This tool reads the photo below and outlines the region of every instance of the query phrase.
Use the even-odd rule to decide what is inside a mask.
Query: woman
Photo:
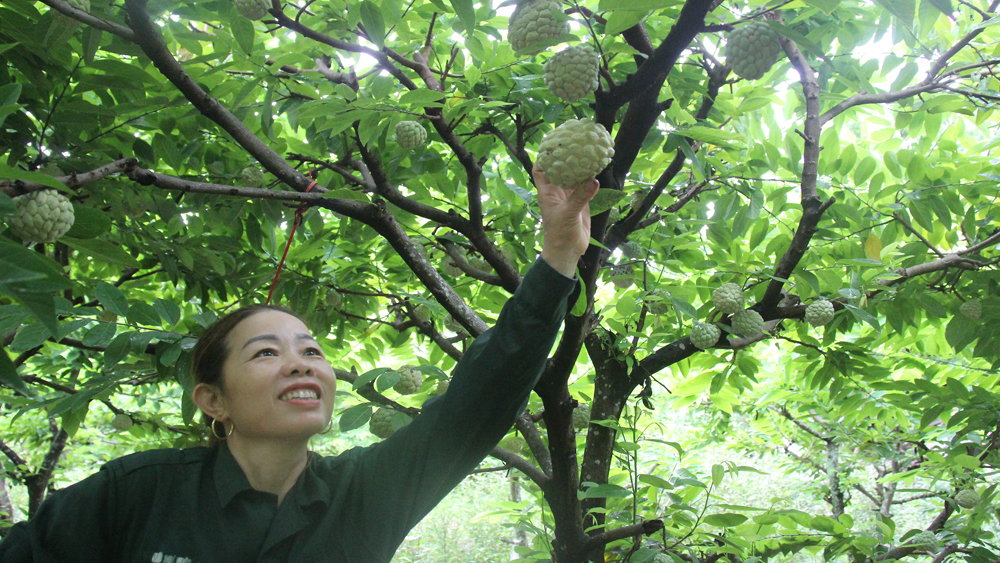
[[[309,455],[308,439],[328,425],[333,411],[336,382],[332,368],[300,319],[280,310],[260,306],[236,311],[212,325],[194,352],[197,383],[192,399],[211,420],[212,432],[222,439],[216,447],[142,452],[111,461],[96,474],[49,497],[31,520],[14,526],[0,544],[0,562],[136,562],[177,563],[268,561],[388,562],[408,531],[481,461],[512,425],[540,374],[566,311],[577,261],[590,243],[589,201],[598,188],[595,180],[588,189],[565,191],[550,184],[536,168],[535,175],[543,221],[543,252],[501,313],[495,326],[478,337],[459,362],[447,394],[426,403],[421,414],[385,441],[329,458]]]

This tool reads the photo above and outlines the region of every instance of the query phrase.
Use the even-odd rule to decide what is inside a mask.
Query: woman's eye
[[[272,356],[276,355],[275,351],[272,349],[262,349],[255,353],[253,357],[257,357]]]
[[[309,355],[323,356],[322,351],[316,348],[309,348],[305,350],[304,354]]]

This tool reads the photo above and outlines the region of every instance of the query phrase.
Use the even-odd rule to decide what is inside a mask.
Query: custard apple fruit
[[[610,279],[615,286],[621,289],[626,289],[634,285],[635,281],[631,266],[625,265],[621,265],[619,266],[612,266],[610,273]]]
[[[395,127],[396,140],[400,147],[407,149],[411,149],[421,145],[426,141],[427,134],[426,130],[417,121],[401,121]]]
[[[973,508],[980,503],[981,499],[980,495],[973,489],[966,489],[959,492],[955,497],[956,503],[962,508],[969,509]]]
[[[697,323],[693,328],[690,335],[690,340],[694,346],[702,350],[708,349],[717,343],[721,335],[721,331],[714,323]]]
[[[260,20],[267,14],[272,2],[268,0],[233,0],[237,11],[243,16],[251,20]]]
[[[410,395],[416,393],[421,387],[423,380],[422,373],[410,365],[406,365],[396,371],[400,374],[400,380],[392,387],[396,392],[402,395]]]
[[[646,198],[647,193],[641,190],[631,192],[630,199],[630,207],[632,211],[637,211],[640,206]]]
[[[553,0],[523,0],[517,6],[509,20],[507,38],[512,48],[516,51],[520,51],[538,42],[551,40],[570,32],[568,19],[564,16],[560,2]],[[537,50],[529,54],[537,54],[541,50]]]
[[[825,299],[820,299],[815,301],[806,307],[805,316],[805,320],[814,327],[823,326],[830,323],[833,319],[835,314],[834,308],[832,303]]]
[[[960,313],[968,318],[976,320],[980,319],[982,311],[982,306],[980,301],[976,300],[971,300],[963,303],[960,307]]]
[[[635,241],[627,241],[622,244],[620,248],[624,256],[631,259],[641,259],[643,256],[643,250],[640,244]]]
[[[524,439],[516,435],[512,435],[503,439],[499,445],[503,448],[517,455],[522,455],[530,451]]]
[[[393,434],[394,430],[391,423],[393,417],[395,413],[394,409],[386,408],[378,408],[372,415],[369,421],[369,431],[374,435],[380,438],[386,438]]]
[[[464,273],[458,266],[454,259],[450,256],[446,256],[441,265],[441,270],[446,274],[455,277],[460,277],[464,275]]]
[[[612,225],[620,220],[621,214],[618,208],[613,207],[609,210],[609,214],[607,223],[609,226]]]
[[[260,187],[263,185],[265,177],[263,172],[259,168],[252,166],[248,166],[241,171],[240,176],[241,184],[248,187]]]
[[[556,54],[544,64],[544,81],[550,92],[559,98],[566,101],[574,101],[587,96],[594,92],[598,85],[598,74],[600,57],[595,50],[583,46],[570,46]]]
[[[779,40],[779,34],[770,27],[767,23],[759,21],[753,21],[737,28],[728,35],[726,50],[726,63],[738,76],[750,80],[760,79],[777,61],[782,49]]]
[[[667,554],[663,553],[659,553],[653,558],[653,563],[673,563],[672,559]]]
[[[936,547],[938,544],[938,540],[935,534],[929,531],[923,531],[911,537],[908,543],[914,546],[932,546]]]
[[[590,406],[582,403],[575,407],[572,414],[572,423],[574,428],[578,430],[583,430],[588,428],[590,423],[591,411]]]
[[[545,134],[539,146],[537,161],[545,176],[554,184],[565,189],[574,189],[582,187],[589,180],[593,178],[609,164],[614,153],[613,140],[604,127],[589,119],[571,119]]]
[[[763,333],[763,326],[764,322],[760,314],[753,310],[747,309],[736,313],[732,317],[732,326],[733,330],[743,337],[750,338],[755,338],[759,336]]]
[[[112,418],[111,425],[115,430],[124,432],[129,430],[133,424],[132,418],[128,415],[123,413],[119,413]]]
[[[446,380],[441,380],[437,385],[435,391],[435,395],[442,395],[446,393],[450,386],[450,381]]]
[[[421,304],[414,308],[414,316],[422,322],[426,322],[430,321],[431,317],[431,312],[430,308],[426,305]]]
[[[734,314],[743,309],[744,303],[744,295],[740,286],[734,283],[727,283],[714,290],[712,296],[713,303],[716,309],[723,314]]]
[[[335,308],[339,307],[342,302],[342,295],[337,291],[331,289],[327,294],[325,301],[327,306],[331,308]]]
[[[53,242],[68,231],[72,227],[74,220],[74,213],[72,205],[68,198],[55,190],[44,190],[33,192],[13,198],[16,209],[16,214],[11,223],[12,231],[26,242],[34,243]]]
[[[664,315],[669,313],[670,307],[670,296],[666,291],[659,289],[652,289],[649,293],[644,301],[648,308],[649,312],[655,315]]]

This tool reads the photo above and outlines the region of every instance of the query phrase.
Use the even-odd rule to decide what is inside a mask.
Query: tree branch
[[[54,178],[70,188],[74,188],[94,182],[116,173],[122,172],[138,163],[136,158],[123,158],[102,166],[88,172],[70,174]],[[50,186],[36,182],[18,180],[0,179],[0,190],[12,197],[36,191],[52,189]]]
[[[130,42],[135,42],[136,40],[134,32],[125,26],[96,17],[85,11],[74,8],[67,3],[61,0],[40,0],[51,8],[66,16],[100,30],[109,32]]]
[[[665,526],[662,520],[656,519],[652,520],[647,520],[640,523],[626,526],[595,535],[587,539],[585,548],[589,551],[599,549],[603,549],[609,543],[622,539],[635,536],[652,534],[664,529]]]
[[[527,460],[512,452],[497,445],[490,453],[491,456],[520,471],[540,487],[544,489],[552,479],[545,474]]]

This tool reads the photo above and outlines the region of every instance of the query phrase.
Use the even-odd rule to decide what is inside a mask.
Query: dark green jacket
[[[577,285],[539,259],[504,308],[495,327],[478,337],[459,363],[447,393],[425,404],[422,414],[384,441],[366,448],[355,448],[335,457],[314,457],[279,507],[275,495],[254,490],[226,446],[141,452],[109,462],[96,474],[49,497],[30,521],[15,525],[0,544],[0,563],[72,563],[234,563],[258,561],[355,563],[388,563],[409,530],[477,465],[515,422],[540,374],[566,311],[567,297]]]

